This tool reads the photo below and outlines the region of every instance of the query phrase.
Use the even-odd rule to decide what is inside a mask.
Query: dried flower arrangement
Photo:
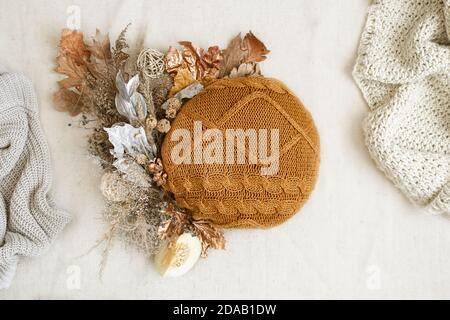
[[[97,31],[91,42],[87,44],[81,31],[64,29],[61,35],[56,72],[65,76],[59,83],[59,89],[54,96],[56,110],[67,112],[72,116],[79,117],[81,125],[89,129],[88,148],[91,155],[97,159],[105,172],[101,182],[101,190],[106,200],[104,217],[110,227],[99,244],[105,244],[103,267],[112,241],[117,237],[138,248],[146,255],[155,257],[157,266],[163,275],[172,276],[182,275],[192,267],[200,256],[207,257],[208,248],[225,249],[225,240],[222,232],[207,220],[194,220],[190,211],[177,207],[172,194],[164,189],[167,178],[160,158],[161,144],[183,104],[196,95],[217,78],[256,76],[261,74],[258,63],[264,60],[269,52],[263,43],[250,32],[243,38],[238,34],[224,51],[215,45],[205,50],[185,41],[179,42],[181,48],[170,47],[165,54],[153,49],[143,49],[134,62],[126,52],[128,46],[125,36],[128,26],[120,34],[112,47],[109,36]]]

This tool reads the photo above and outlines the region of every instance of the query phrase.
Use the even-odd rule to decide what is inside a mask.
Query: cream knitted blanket
[[[36,256],[43,252],[50,244],[53,239],[69,220],[68,215],[56,209],[50,199],[48,194],[51,183],[51,171],[49,153],[39,122],[37,102],[30,81],[22,76],[6,73],[0,75],[0,289],[8,287],[14,275],[17,263],[21,257]]]
[[[450,213],[450,0],[375,0],[370,8],[366,27],[363,33],[354,75],[368,103],[370,111],[364,125],[367,145],[372,156],[383,171],[408,197],[413,203],[434,213]]]

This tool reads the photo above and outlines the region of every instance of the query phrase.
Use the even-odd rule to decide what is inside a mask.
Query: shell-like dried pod
[[[201,242],[198,237],[194,236],[189,233],[184,233],[184,234],[166,243],[165,244],[159,254],[155,255],[155,263],[158,270],[163,277],[178,277],[184,275],[194,266],[201,256],[202,247]]]

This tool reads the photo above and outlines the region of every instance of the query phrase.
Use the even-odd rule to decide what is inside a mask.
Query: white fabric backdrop
[[[59,205],[73,214],[73,220],[47,254],[37,259],[26,261],[19,266],[16,278],[11,288],[0,293],[0,298],[142,298],[146,299],[279,298],[450,298],[450,221],[445,217],[431,217],[413,207],[384,177],[375,167],[364,147],[361,126],[367,107],[351,77],[351,71],[370,0],[289,0],[156,1],[90,0],[81,1],[19,0],[0,0],[0,64],[11,70],[23,72],[34,81],[41,106],[43,123],[52,152],[54,172],[54,195]],[[211,252],[209,259],[200,262],[186,277],[175,279],[162,279],[143,256],[119,244],[112,250],[102,281],[98,277],[101,249],[85,254],[103,234],[105,227],[101,219],[102,197],[98,189],[101,171],[87,156],[83,129],[69,128],[70,116],[53,111],[51,99],[58,76],[52,71],[60,29],[66,25],[69,5],[77,5],[81,10],[81,29],[89,35],[94,33],[96,26],[114,36],[129,22],[133,24],[128,35],[132,45],[141,44],[162,50],[179,40],[190,40],[201,46],[216,44],[223,46],[238,32],[252,30],[273,50],[263,68],[265,75],[280,78],[298,94],[313,114],[321,136],[322,146],[322,162],[319,182],[312,198],[301,213],[284,225],[269,231],[230,231],[226,233],[228,244],[226,252]],[[71,279],[80,271],[80,287],[76,290]]]

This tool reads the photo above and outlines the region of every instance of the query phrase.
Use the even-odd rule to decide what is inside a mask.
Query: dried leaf
[[[169,95],[172,96],[179,92],[185,88],[196,82],[191,73],[188,69],[184,68],[179,70],[174,78],[174,84],[170,91]]]
[[[81,99],[81,95],[71,90],[62,88],[54,94],[54,101],[56,110],[63,112],[68,112],[72,116],[76,116],[81,113],[83,109],[83,105]]]
[[[253,76],[257,76],[261,75],[259,64],[252,62],[254,63],[245,63],[241,64],[238,68],[234,68],[230,73],[229,77],[232,78],[244,77]]]
[[[73,59],[68,56],[60,54],[57,58],[58,67],[54,70],[59,73],[68,76],[64,79],[57,82],[61,87],[67,89],[71,88],[75,88],[80,91],[85,82],[88,72],[87,66],[83,64],[79,64]]]
[[[84,39],[83,33],[79,31],[75,30],[67,29],[63,29],[61,34],[60,45],[59,44],[60,50],[60,54],[66,56],[75,61],[79,64],[83,64],[90,58],[90,53],[85,44]]]
[[[88,73],[87,64],[90,57],[90,53],[85,44],[83,33],[75,30],[63,29],[61,36],[59,47],[59,53],[57,59],[57,68],[54,70],[59,73],[67,76],[67,78],[58,82],[60,86],[67,89],[73,87],[80,91]]]
[[[183,47],[183,51],[170,47],[165,59],[166,67],[167,72],[173,75],[177,74],[179,70],[187,69],[191,73],[193,78],[199,80],[205,77],[217,77],[223,59],[221,51],[218,46],[211,47],[206,51],[202,48],[196,47],[190,42],[186,41],[182,41],[178,43]]]
[[[179,50],[173,47],[170,47],[167,54],[165,58],[166,70],[169,74],[176,75],[178,71],[178,69],[182,69],[187,68],[187,65],[183,58],[183,53]]]
[[[112,59],[112,55],[110,42],[108,34],[103,34],[97,29],[95,37],[93,37],[92,44],[88,46],[88,50],[90,51],[91,55],[90,63],[87,64],[90,73],[97,79],[104,79],[107,81],[114,80],[116,73],[114,62]]]
[[[223,62],[221,68],[219,78],[229,74],[233,68],[239,66],[246,55],[246,51],[242,49],[242,40],[240,32],[238,35],[231,40],[228,46],[223,53]]]
[[[209,248],[213,248],[219,250],[225,249],[225,244],[226,242],[222,231],[213,226],[209,221],[203,220],[199,220],[191,222],[193,223],[194,231],[199,238],[202,244],[202,257],[205,258],[207,257],[208,253],[207,254]]]
[[[189,217],[186,213],[176,209],[173,204],[168,204],[164,211],[168,218],[165,222],[163,222],[159,228],[158,233],[161,240],[171,239],[171,238],[182,235],[189,227],[190,222]]]
[[[265,55],[266,55],[270,52],[260,40],[254,36],[252,32],[250,32],[245,35],[244,39],[242,39],[240,34],[233,38],[223,53],[223,62],[219,74],[219,78],[229,75],[232,70],[239,67],[243,63],[247,63],[264,61],[266,59]]]
[[[209,247],[210,248],[221,250],[225,248],[225,244],[226,242],[222,231],[213,226],[208,220],[192,220],[191,215],[181,210],[178,210],[174,205],[169,204],[164,212],[169,217],[160,227],[158,233],[161,239],[161,240],[170,239],[179,236],[188,231],[194,232],[200,240],[202,244],[202,257],[206,258]]]
[[[244,63],[255,62],[260,62],[266,60],[266,55],[270,53],[270,52],[262,42],[250,31],[244,38],[242,45],[242,48],[247,51],[247,54],[242,62]]]
[[[102,34],[97,28],[95,38],[94,36],[92,45],[88,46],[88,48],[91,53],[93,57],[100,60],[107,61],[111,59],[112,57],[110,41],[108,34]]]
[[[206,66],[205,72],[202,78],[208,77],[217,78],[218,76],[219,70],[223,60],[223,57],[221,51],[218,46],[214,46],[207,49],[209,50],[204,54],[202,59]]]
[[[61,89],[54,95],[55,106],[58,111],[66,111],[73,115],[78,115],[83,108],[82,98],[83,90],[88,74],[87,64],[90,57],[90,53],[85,45],[84,40],[83,33],[75,30],[64,29],[62,32],[59,47],[59,53],[57,59],[57,66],[55,71],[67,77],[58,82]]]

